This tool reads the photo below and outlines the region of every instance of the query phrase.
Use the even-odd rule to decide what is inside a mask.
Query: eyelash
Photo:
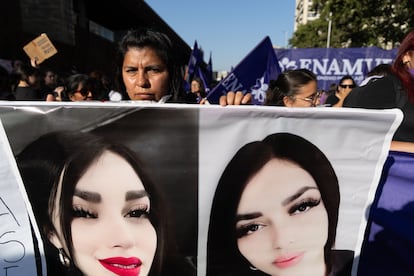
[[[95,219],[99,216],[96,213],[92,212],[81,207],[75,207],[77,206],[73,207],[73,217],[76,218],[85,218],[90,219],[88,218]]]
[[[291,207],[288,211],[290,215],[295,215],[306,212],[315,207],[319,205],[321,201],[321,199],[316,199],[308,198],[310,199],[305,199]],[[236,232],[236,236],[238,239],[251,234],[265,226],[265,224],[258,223],[254,222],[248,224],[237,227]]]
[[[256,231],[265,226],[262,224],[251,222],[253,223],[251,223],[244,225],[241,226],[236,229],[236,236],[238,239],[251,234]]]
[[[150,211],[147,205],[141,205],[136,208],[130,210],[126,215],[127,216],[135,218],[142,218],[140,217],[148,218]]]
[[[74,218],[96,219],[98,218],[98,214],[94,212],[88,210],[81,207],[74,206],[73,209],[72,213]],[[125,216],[125,217],[138,218],[147,218],[149,217],[150,213],[149,209],[147,205],[143,205],[130,210]]]
[[[304,199],[304,200],[296,204],[289,209],[289,214],[291,215],[295,215],[306,212],[315,207],[319,205],[321,201],[321,199],[317,199],[309,198],[308,199]]]

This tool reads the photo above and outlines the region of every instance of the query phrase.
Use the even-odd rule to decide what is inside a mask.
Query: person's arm
[[[332,105],[332,107],[343,107],[344,100],[346,99],[349,94],[349,93],[345,95],[342,93],[338,93],[336,96],[338,100],[335,104]]]
[[[393,141],[392,141],[391,143],[390,150],[395,151],[407,152],[414,153],[414,142]]]

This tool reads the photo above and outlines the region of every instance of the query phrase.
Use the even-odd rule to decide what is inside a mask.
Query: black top
[[[364,86],[358,87],[353,89],[344,101],[343,107],[350,107],[374,109],[381,109],[400,108],[404,115],[403,121],[394,135],[393,140],[398,141],[414,142],[414,103],[411,103],[408,99],[407,93],[403,90],[400,79],[393,75],[388,75],[384,77],[373,81]]]
[[[332,94],[328,96],[325,102],[325,104],[330,104],[328,105],[332,106],[339,102],[340,99],[334,94]]]
[[[36,101],[41,100],[37,91],[30,87],[17,87],[14,93],[15,99],[18,101]]]

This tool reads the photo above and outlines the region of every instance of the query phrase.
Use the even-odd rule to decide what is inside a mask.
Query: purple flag
[[[212,54],[210,51],[210,55],[209,60],[207,66],[207,73],[208,83],[211,83],[213,79],[213,71],[212,58]]]
[[[185,78],[185,87],[188,87],[187,92],[188,93],[190,89],[191,85],[191,81],[196,77],[197,77],[201,78],[204,84],[205,89],[209,89],[209,85],[211,81],[211,80],[208,76],[206,70],[202,70],[202,64],[204,63],[203,59],[203,55],[201,50],[198,46],[197,41],[195,41],[189,61]]]
[[[188,64],[188,68],[187,70],[189,79],[192,79],[193,76],[196,71],[196,67],[197,67],[200,61],[200,55],[198,47],[197,41],[195,41],[194,44],[190,57]]]
[[[248,92],[252,93],[253,99],[253,104],[258,105],[262,105],[264,101],[266,91],[268,87],[269,80],[276,79],[281,72],[276,54],[273,48],[270,38],[267,36],[232,70],[232,72],[215,86],[207,96],[208,102],[217,104],[220,97],[230,91],[241,91],[244,93]]]

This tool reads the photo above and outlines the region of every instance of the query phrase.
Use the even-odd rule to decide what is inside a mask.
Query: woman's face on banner
[[[242,194],[237,211],[236,226],[239,252],[250,262],[252,267],[271,275],[325,275],[324,248],[328,235],[328,216],[317,185],[310,174],[293,162],[273,158],[265,165],[248,182]]]
[[[105,152],[86,172],[77,183],[73,197],[73,209],[72,234],[75,264],[85,275],[147,275],[151,267],[156,252],[157,238],[156,232],[148,217],[150,210],[150,200],[140,179],[131,166],[120,156],[110,152]],[[57,228],[60,238],[62,232]],[[54,220],[54,226],[58,225]]]

